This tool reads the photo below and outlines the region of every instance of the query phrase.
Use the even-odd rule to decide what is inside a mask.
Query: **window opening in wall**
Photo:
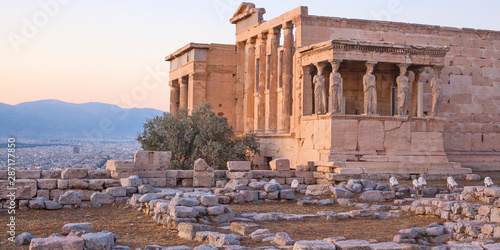
[[[279,82],[279,88],[282,88],[283,84],[283,56],[284,52],[282,49],[279,53],[279,64],[278,68]]]
[[[266,75],[266,89],[269,90],[270,88],[270,71],[271,57],[269,54],[267,57]]]
[[[260,59],[258,58],[256,59],[256,63],[255,80],[255,90],[257,94],[259,90],[259,79],[260,63]]]

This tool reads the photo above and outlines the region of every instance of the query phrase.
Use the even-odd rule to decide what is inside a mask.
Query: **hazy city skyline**
[[[148,1],[62,1],[50,0],[32,1],[22,0],[18,1],[0,1],[0,50],[2,54],[0,83],[7,91],[0,92],[0,102],[10,104],[46,99],[56,99],[73,103],[98,102],[115,104],[121,107],[154,108],[169,111],[168,63],[164,62],[164,57],[189,42],[211,43],[234,43],[234,27],[228,20],[242,1],[227,0],[193,1]],[[270,19],[299,6],[309,6],[309,14],[353,18],[427,24],[480,29],[500,30],[500,23],[491,22],[490,17],[496,15],[500,3],[495,1],[422,1],[414,2],[398,0],[370,1],[261,1],[251,1],[266,10],[265,19]]]

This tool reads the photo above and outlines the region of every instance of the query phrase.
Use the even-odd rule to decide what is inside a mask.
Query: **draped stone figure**
[[[325,78],[323,74],[323,70],[324,66],[320,64],[316,65],[318,73],[314,76],[313,80],[314,88],[315,104],[315,108],[316,114],[325,114],[326,112],[326,82]]]
[[[343,80],[340,74],[338,71],[340,65],[340,61],[331,61],[332,68],[332,72],[330,75],[330,83],[329,90],[330,94],[329,99],[329,112],[334,114],[339,113],[341,113],[343,90]]]
[[[401,67],[400,68],[400,74],[401,75],[396,78],[397,85],[397,89],[398,111],[398,115],[402,116],[407,115],[407,110],[409,97],[409,93],[410,89],[408,84],[409,80],[407,76],[406,77],[407,68],[408,66],[404,64],[401,64],[397,66]]]
[[[439,111],[442,99],[442,86],[441,88],[442,81],[440,78],[441,68],[435,67],[434,70],[434,77],[431,79],[430,84],[432,91],[432,107],[431,112],[432,116],[439,116]]]
[[[377,104],[376,83],[376,79],[374,75],[373,74],[372,75],[375,64],[373,63],[366,63],[367,70],[366,73],[363,78],[364,101],[364,114],[367,115],[371,115],[376,114],[377,108]]]

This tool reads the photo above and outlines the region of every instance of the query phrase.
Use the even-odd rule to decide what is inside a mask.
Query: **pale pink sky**
[[[164,62],[165,56],[190,42],[215,43],[234,43],[234,27],[228,20],[241,2],[233,0],[185,0],[181,1],[159,0],[142,1],[124,0],[42,0],[38,1],[24,0],[0,0],[0,102],[9,104],[46,99],[56,99],[68,102],[80,103],[92,101],[117,104],[122,107],[146,107],[169,111],[168,63]],[[309,14],[354,18],[429,24],[447,26],[500,30],[498,19],[499,2],[493,0],[475,1],[434,1],[428,0],[414,1],[390,0],[370,1],[366,0],[340,1],[329,0],[319,1],[301,1],[297,0],[279,1],[256,0],[256,6],[266,8],[266,19],[272,18],[301,5],[309,7]],[[160,71],[153,77],[149,72]]]

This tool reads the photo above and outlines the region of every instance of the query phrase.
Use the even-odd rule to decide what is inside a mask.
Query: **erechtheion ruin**
[[[272,159],[289,158],[292,168],[307,164],[325,167],[338,174],[361,174],[394,173],[436,174],[469,173],[471,169],[482,170],[498,169],[500,165],[500,97],[500,32],[391,22],[351,19],[309,15],[307,7],[299,7],[271,20],[264,20],[265,9],[244,2],[229,21],[236,26],[236,45],[228,45],[191,43],[165,58],[171,63],[171,111],[175,113],[178,107],[191,108],[204,101],[211,103],[216,113],[226,116],[237,133],[255,131],[261,143],[261,153],[254,161],[255,165],[263,167]]]

